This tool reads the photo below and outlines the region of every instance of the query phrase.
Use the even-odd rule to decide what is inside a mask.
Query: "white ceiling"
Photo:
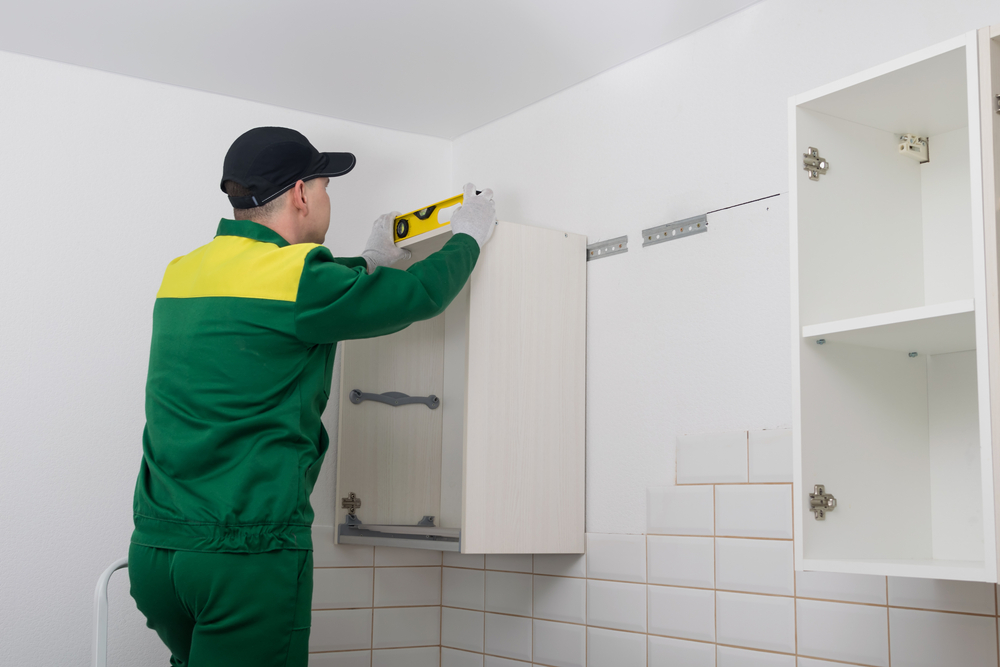
[[[5,2],[0,20],[0,49],[393,129],[452,138],[517,110],[746,7],[758,0],[289,0],[267,3],[257,0],[173,0],[155,3],[138,0],[35,0],[31,2]]]

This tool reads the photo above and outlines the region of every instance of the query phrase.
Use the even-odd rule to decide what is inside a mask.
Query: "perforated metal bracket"
[[[616,238],[588,245],[587,248],[587,261],[590,261],[602,258],[624,253],[628,251],[628,236],[622,236]]]
[[[426,397],[415,397],[399,392],[386,392],[381,394],[365,393],[355,389],[350,392],[349,399],[353,404],[359,404],[365,401],[373,401],[380,402],[395,407],[412,404],[423,404],[432,409],[437,409],[440,405],[440,399],[434,395],[430,395]]]
[[[643,247],[659,244],[708,231],[707,215],[701,215],[643,230]]]

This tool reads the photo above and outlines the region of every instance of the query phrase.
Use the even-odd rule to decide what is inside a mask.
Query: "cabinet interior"
[[[344,342],[341,397],[356,389],[369,393],[401,392],[413,396],[435,395],[441,399],[440,407],[433,410],[422,404],[395,407],[372,401],[355,404],[344,402],[340,417],[340,436],[338,451],[338,496],[354,492],[363,502],[356,515],[366,524],[416,525],[425,516],[433,516],[436,527],[461,529],[463,435],[469,301],[468,284],[442,315],[410,326],[392,335]],[[450,232],[409,245],[412,257],[396,266],[403,269],[439,250],[450,237]],[[337,507],[340,523],[346,519],[347,510],[341,508]]]
[[[803,558],[831,570],[882,572],[885,568],[843,567],[844,560],[941,569],[940,578],[984,578],[986,567],[983,476],[989,466],[988,410],[980,394],[982,358],[977,357],[975,236],[970,150],[966,47],[960,47],[798,104],[794,110],[796,152],[815,146],[830,169],[815,182],[798,164],[797,207],[801,473]],[[818,483],[837,498],[837,508],[819,522],[808,510],[810,494]],[[922,164],[898,151],[904,133],[928,138],[929,162]],[[928,569],[909,572],[927,577]]]

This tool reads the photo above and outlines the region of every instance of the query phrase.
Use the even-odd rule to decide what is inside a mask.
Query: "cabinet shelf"
[[[973,299],[962,300],[835,321],[802,326],[802,338],[809,340],[825,339],[828,343],[842,343],[903,352],[916,351],[923,354],[937,354],[975,350],[975,308]]]
[[[922,560],[892,559],[855,560],[847,559],[827,560],[806,558],[802,562],[802,569],[808,571],[834,572],[847,574],[884,575],[887,571],[892,572],[893,576],[947,580],[976,581],[993,581],[993,575],[982,561],[939,560],[933,559]]]

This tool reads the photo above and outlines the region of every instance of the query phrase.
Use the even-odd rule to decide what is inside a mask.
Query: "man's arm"
[[[365,260],[360,257],[353,268],[333,257],[327,248],[320,246],[312,250],[306,257],[295,306],[296,335],[302,340],[311,343],[330,343],[343,340],[380,336],[399,331],[414,322],[429,319],[443,312],[466,283],[480,254],[480,246],[476,239],[465,233],[454,234],[442,249],[404,271],[385,267],[378,267],[370,274],[366,273]]]

